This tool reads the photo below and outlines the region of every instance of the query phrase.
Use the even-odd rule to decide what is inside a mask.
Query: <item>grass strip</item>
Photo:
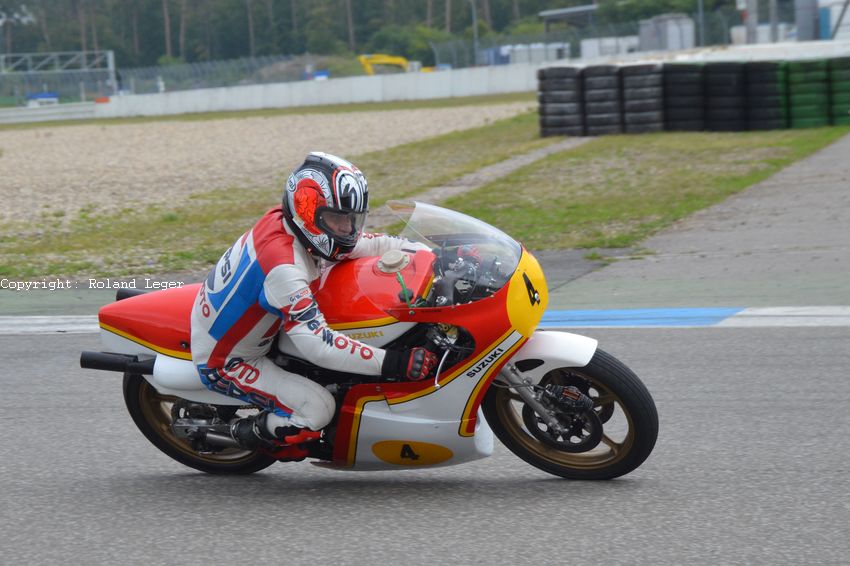
[[[225,188],[194,195],[183,202],[124,209],[119,213],[104,215],[83,211],[64,229],[58,228],[62,218],[55,218],[57,229],[34,234],[31,228],[10,225],[0,230],[0,276],[23,277],[136,275],[166,273],[204,267],[216,261],[224,250],[268,209],[280,201],[281,187],[276,186]],[[389,198],[403,198],[513,156],[556,142],[556,138],[540,139],[536,114],[530,113],[469,130],[456,132],[351,158],[366,173],[370,184],[370,205],[373,209]],[[43,219],[49,224],[50,214]]]
[[[712,205],[772,175],[784,167],[817,151],[850,132],[848,126],[816,129],[731,133],[663,133],[632,136],[611,136],[600,138],[573,150],[552,155],[479,189],[451,199],[442,204],[489,222],[520,240],[530,249],[589,248],[618,248],[630,246],[696,211]]]
[[[443,205],[469,213],[499,227],[533,249],[627,247],[697,210],[715,204],[827,145],[850,132],[850,126],[818,129],[736,133],[670,133],[603,137],[572,150],[552,155],[475,191],[448,200]],[[8,277],[91,276],[159,274],[206,267],[280,197],[278,187],[231,187],[193,196],[187,202],[125,210],[118,214],[98,216],[82,212],[67,230],[43,233],[36,238],[21,238],[11,232],[0,234],[0,275]],[[539,139],[535,114],[528,115],[352,158],[369,175],[373,206],[392,198],[406,197],[486,165],[553,142],[557,138]]]

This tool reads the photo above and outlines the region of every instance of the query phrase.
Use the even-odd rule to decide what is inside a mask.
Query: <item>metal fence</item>
[[[87,93],[114,92],[115,77],[114,54],[110,51],[83,51],[77,52],[30,53],[0,55],[0,105],[23,105],[28,99],[76,101],[87,98]]]
[[[478,40],[477,61],[475,59],[476,52],[474,43],[470,40],[456,40],[430,45],[435,57],[436,65],[440,67],[462,68],[479,65],[494,65],[524,62],[540,62],[570,57],[571,43],[574,39],[573,35],[565,30],[539,35],[513,36],[509,38],[495,38],[483,37]]]
[[[675,50],[701,46],[719,46],[746,42],[746,33],[740,12],[729,9],[702,14],[686,14],[664,15],[642,21],[619,24],[600,24],[592,22],[582,27],[572,27],[533,36],[498,38],[483,38],[479,40],[477,54],[472,40],[457,40],[430,45],[438,66],[461,68],[476,65],[505,64],[515,62],[542,62],[565,58],[586,58],[642,51]],[[783,0],[778,3],[779,41],[789,39],[793,30],[794,14],[793,0]],[[758,32],[759,42],[770,41],[767,2],[761,2],[761,21]]]
[[[118,71],[119,90],[137,94],[232,86],[247,84],[256,84],[305,80],[304,65],[291,65],[292,56],[265,56],[222,61],[127,69]]]
[[[13,68],[11,64],[0,70],[0,106],[22,105],[46,93],[53,95],[61,102],[79,102],[95,100],[99,97],[125,93],[139,94],[252,84],[295,81],[306,79],[304,63],[291,64],[292,56],[269,56],[222,61],[126,69],[116,69],[113,73],[107,66],[99,67],[93,65],[83,68],[65,68],[30,66],[26,68],[19,64]],[[7,56],[9,60],[20,61],[21,55]]]

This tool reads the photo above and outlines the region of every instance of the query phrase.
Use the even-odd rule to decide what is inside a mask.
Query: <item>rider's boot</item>
[[[267,423],[269,412],[261,412],[260,414],[240,419],[231,425],[231,436],[244,447],[251,450],[262,450],[279,459],[296,460],[304,459],[308,455],[308,451],[300,447],[301,443],[318,440],[322,433],[308,430],[290,425],[275,428],[274,433],[270,432]]]
[[[265,422],[266,418],[267,412],[263,412],[259,414],[237,420],[230,426],[230,434],[240,445],[247,449],[254,450],[261,448],[272,448],[275,437],[269,432]]]

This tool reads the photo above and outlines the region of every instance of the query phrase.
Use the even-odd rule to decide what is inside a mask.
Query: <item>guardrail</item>
[[[77,120],[92,119],[96,117],[96,102],[88,103],[74,103],[35,107],[20,107],[5,109],[0,109],[0,124],[70,120]]]

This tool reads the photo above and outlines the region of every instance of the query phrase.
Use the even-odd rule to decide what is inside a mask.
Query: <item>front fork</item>
[[[550,430],[561,434],[566,430],[561,424],[553,411],[545,406],[541,401],[540,395],[534,383],[529,378],[524,378],[512,363],[507,363],[501,371],[500,375],[523,400],[540,418],[544,419]]]

